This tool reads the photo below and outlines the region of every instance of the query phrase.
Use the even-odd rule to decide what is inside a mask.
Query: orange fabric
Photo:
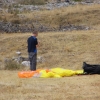
[[[36,71],[38,74],[41,70],[42,69],[37,69]]]
[[[18,72],[19,79],[20,78],[28,78],[32,77],[36,74],[39,74],[41,70],[42,69],[38,69],[35,71],[26,71]],[[45,69],[46,73],[50,72],[50,70],[49,69]]]
[[[49,72],[51,71],[48,69],[46,69],[47,74]]]
[[[23,72],[18,72],[18,76],[21,78],[28,78],[32,77],[35,73],[39,73],[35,71],[25,71]]]

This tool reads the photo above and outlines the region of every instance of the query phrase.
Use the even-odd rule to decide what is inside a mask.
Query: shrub
[[[16,70],[21,69],[21,64],[19,64],[16,62],[11,60],[5,63],[5,68],[3,69],[8,70]]]

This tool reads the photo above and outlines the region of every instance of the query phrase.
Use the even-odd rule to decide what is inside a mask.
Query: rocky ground
[[[10,33],[14,33],[23,32],[21,33],[28,32],[32,32],[34,29],[34,27],[28,27],[28,25],[25,25],[13,24],[9,22],[3,23],[5,22],[0,22],[0,29],[1,33],[5,33],[3,32]],[[40,25],[38,28],[38,31],[41,32],[55,31],[66,31],[79,30],[87,30],[92,29],[90,27],[86,26],[80,26],[70,25],[58,28],[51,28],[44,26]]]
[[[71,6],[80,4],[83,5],[87,5],[100,4],[100,0],[83,0],[80,2],[76,2],[71,0],[68,2],[59,2],[61,3],[54,2],[50,2],[44,5],[26,5],[16,4],[18,5],[14,4],[12,7],[11,4],[16,2],[14,1],[16,0],[5,0],[3,1],[1,0],[0,7],[0,12],[3,13],[3,12],[8,13],[20,13],[21,15],[21,16],[18,17],[23,17],[23,14],[21,14],[21,13],[25,12],[25,11],[30,12],[39,11],[46,10],[50,10],[59,9],[59,8]],[[36,24],[35,22],[33,27],[32,22],[30,22],[30,25],[26,23],[27,24],[17,23],[19,22],[15,23],[17,22],[14,23],[7,21],[1,19],[0,21],[0,32],[2,33],[7,32],[5,33],[10,33],[25,32],[32,32],[30,31],[34,30],[35,27],[37,23]],[[81,25],[71,25],[59,26],[59,28],[47,27],[49,26],[42,25],[42,23],[39,23],[38,28],[37,30],[41,32],[50,31],[60,31],[75,30],[86,30],[90,29],[90,27]],[[9,5],[6,8],[6,9],[2,6],[5,4]],[[6,16],[4,15],[2,14],[2,16]],[[14,15],[17,16],[17,15],[18,14]],[[1,15],[0,17],[1,18]]]
[[[66,7],[72,5],[81,4],[85,5],[83,4],[87,5],[98,4],[100,4],[100,0],[83,0],[80,2],[76,2],[72,0],[69,0],[69,2],[59,2],[61,3],[55,2],[51,2],[47,3],[44,5],[30,5],[16,4],[15,5],[14,0],[9,0],[5,0],[5,2],[1,0],[2,2],[1,4],[0,2],[1,6],[0,4],[0,10],[2,10],[2,6],[7,3],[6,7],[8,5],[8,7],[7,12],[9,9],[9,5],[10,7],[13,2],[14,4],[12,8],[10,9],[15,10],[17,9],[19,12],[23,12],[25,10],[29,11],[40,10],[46,9],[47,10],[52,10],[57,8]],[[8,3],[6,2],[8,1]]]

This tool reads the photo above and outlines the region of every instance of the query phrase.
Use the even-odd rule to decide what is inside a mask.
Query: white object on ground
[[[23,61],[21,64],[27,67],[31,66],[30,65],[30,61]]]
[[[22,53],[18,51],[18,52],[15,53],[19,55]]]

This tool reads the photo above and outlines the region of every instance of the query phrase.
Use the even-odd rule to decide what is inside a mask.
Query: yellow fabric
[[[62,68],[52,68],[51,71],[61,76],[61,77],[65,76],[64,71],[64,69]]]
[[[65,76],[71,76],[75,75],[75,71],[71,70],[65,70],[64,74],[65,72]]]
[[[51,71],[61,76],[61,77],[70,76],[71,76],[75,75],[75,71],[71,70],[69,70],[61,68],[55,68],[51,69]]]
[[[76,75],[83,74],[85,72],[82,70],[77,70],[75,71]]]
[[[24,78],[35,77],[48,78],[56,78],[67,77],[75,75],[83,74],[85,72],[82,70],[77,70],[75,71],[67,69],[59,68],[60,67],[56,68],[53,68],[49,70],[46,69],[45,71],[45,69],[43,70],[29,71],[25,72],[19,72],[18,75],[20,78]]]
[[[56,75],[55,73],[54,78],[61,78],[61,76],[57,74]]]

